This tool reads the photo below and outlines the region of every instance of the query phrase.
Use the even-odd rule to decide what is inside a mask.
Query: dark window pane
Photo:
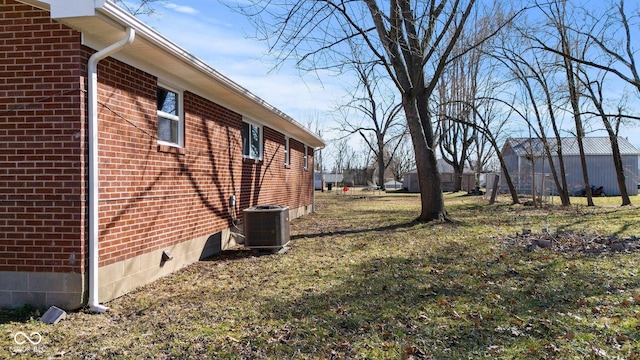
[[[242,146],[243,152],[242,152],[244,156],[249,156],[249,131],[250,127],[248,123],[243,122],[242,125]]]
[[[158,87],[157,92],[157,110],[167,113],[167,114],[178,115],[177,108],[178,110],[177,103],[177,93]]]

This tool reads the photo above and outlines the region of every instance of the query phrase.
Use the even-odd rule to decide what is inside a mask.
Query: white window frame
[[[177,143],[160,139],[160,136],[158,132],[158,144],[181,148],[184,147],[184,126],[185,128],[183,109],[183,91],[179,90],[175,88],[162,83],[158,83],[156,87],[172,92],[176,94],[176,99],[177,115],[172,114],[157,110],[157,114],[158,128],[159,128],[160,117],[171,120],[172,121],[176,121],[178,125],[177,127],[178,131],[177,135],[178,141]],[[156,103],[157,106],[157,100]]]
[[[253,128],[257,128],[259,131],[259,140],[258,154],[256,155],[251,153],[252,148],[249,144],[249,154],[245,154],[244,140],[245,141],[243,128],[241,129],[242,141],[242,154],[243,158],[251,159],[256,160],[262,160],[264,147],[263,140],[263,126],[243,118],[243,123],[242,127],[244,128],[245,123],[249,125],[249,134],[251,134]]]
[[[287,136],[285,136],[284,147],[284,164],[285,166],[289,166],[290,164],[290,138]]]
[[[304,152],[303,167],[304,169],[308,169],[308,147],[306,144],[304,147]]]

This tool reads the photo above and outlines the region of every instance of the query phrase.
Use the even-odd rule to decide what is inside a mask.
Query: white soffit
[[[158,77],[160,81],[167,81],[230,109],[242,115],[256,120],[306,144],[315,148],[321,148],[326,146],[321,139],[287,115],[234,82],[150,27],[113,4],[102,0],[47,0],[49,6],[43,5],[44,1],[22,0],[22,2],[45,8],[50,8],[52,18],[81,32],[84,45],[99,50],[122,39],[125,35],[126,27],[132,27],[136,32],[136,40],[112,57]]]
[[[87,0],[81,1],[59,0],[47,0],[51,5],[51,18],[60,18],[78,16],[93,16],[95,13],[95,9],[104,6],[106,0]]]

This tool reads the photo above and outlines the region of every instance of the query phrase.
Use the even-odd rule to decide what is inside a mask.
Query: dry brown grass
[[[638,235],[638,208],[609,206],[533,209],[502,202],[492,206],[479,198],[450,194],[446,200],[450,214],[458,221],[452,224],[421,224],[413,222],[419,207],[417,195],[400,193],[378,194],[356,192],[353,196],[338,196],[333,193],[317,193],[317,213],[292,221],[292,247],[286,254],[256,257],[244,249],[233,250],[191,266],[108,303],[110,312],[100,315],[79,311],[70,313],[67,319],[54,326],[35,321],[35,310],[28,307],[1,316],[0,358],[141,359],[284,358],[364,358],[368,359],[435,358],[637,358],[640,353],[640,303],[639,254],[630,252],[604,252],[596,254],[542,250],[527,252],[524,244],[507,241],[525,228],[535,232],[569,230],[598,234]],[[40,332],[43,342],[36,347],[14,344],[13,335],[17,332]]]

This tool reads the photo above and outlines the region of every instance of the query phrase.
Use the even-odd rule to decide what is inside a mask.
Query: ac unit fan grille
[[[244,210],[245,246],[251,248],[282,248],[290,241],[289,216],[289,208],[285,207],[269,205],[270,206],[258,206],[250,208]]]

